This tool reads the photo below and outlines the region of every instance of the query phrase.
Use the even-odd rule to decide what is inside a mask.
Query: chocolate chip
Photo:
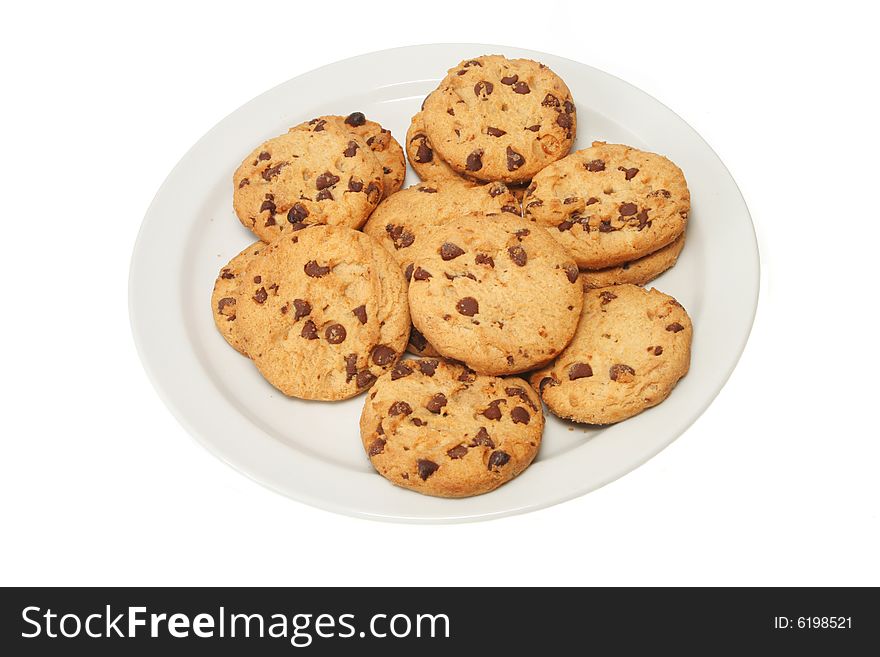
[[[599,296],[602,300],[600,305],[606,305],[613,300],[617,298],[617,295],[612,292],[606,290],[606,291],[601,292]]]
[[[573,264],[568,264],[564,266],[564,268],[569,282],[573,284],[577,282],[579,274],[579,270],[577,266]]]
[[[648,209],[643,209],[635,216],[638,220],[638,228],[640,231],[647,225],[651,223],[648,218]]]
[[[480,61],[476,60],[470,60],[466,62],[462,65],[466,68],[469,67],[477,66],[478,67],[482,67],[482,63]]]
[[[520,94],[530,94],[530,89],[527,83],[523,81],[518,81],[513,84],[512,88],[515,93]]]
[[[418,459],[417,464],[418,472],[419,476],[423,481],[426,480],[438,470],[439,466],[435,462],[425,459]]]
[[[638,211],[638,207],[635,203],[628,202],[622,203],[619,207],[619,212],[621,216],[630,216],[635,215]]]
[[[571,381],[583,378],[592,377],[593,373],[591,366],[586,363],[579,362],[573,364],[569,367],[568,376]]]
[[[590,197],[586,202],[585,205],[588,206],[599,202],[599,199],[598,199],[594,197]]]
[[[507,464],[511,457],[505,452],[500,450],[496,450],[491,453],[488,460],[488,469],[501,467]]]
[[[372,349],[371,356],[373,363],[380,366],[384,366],[392,362],[397,356],[396,352],[391,348],[385,345],[379,344]]]
[[[670,198],[671,194],[668,190],[664,189],[658,189],[660,190],[655,190],[649,193],[648,196],[653,197],[662,196],[665,198]]]
[[[313,132],[323,131],[325,127],[326,121],[325,119],[316,118],[309,121],[309,125],[313,125]]]
[[[625,364],[613,364],[609,370],[609,378],[614,381],[625,382],[631,381],[636,371],[631,367]]]
[[[463,458],[466,454],[468,450],[467,446],[462,445],[458,445],[446,451],[448,457],[449,456],[452,459],[459,459]]]
[[[466,162],[466,169],[469,171],[477,171],[481,169],[483,165],[482,159],[483,151],[482,149],[478,149],[468,154]]]
[[[426,409],[433,413],[440,413],[443,407],[447,406],[447,397],[442,393],[437,393],[431,397],[425,405]]]
[[[268,294],[265,287],[261,287],[253,296],[253,300],[259,304],[263,304],[268,298]]]
[[[325,337],[330,344],[339,344],[345,341],[347,333],[345,327],[338,323],[329,325],[325,330]]]
[[[663,353],[663,349],[661,346],[657,346],[653,348],[653,353],[656,357],[657,356],[661,355]]]
[[[515,75],[511,75],[505,76],[500,79],[501,83],[507,85],[512,85],[518,81],[518,75],[514,74]]]
[[[364,304],[353,309],[353,313],[360,322],[363,325],[367,323],[367,317],[366,308]]]
[[[602,220],[599,225],[598,228],[600,232],[605,233],[612,232],[613,230],[610,220]]]
[[[427,422],[424,421],[417,417],[414,417],[410,419],[411,423],[416,426],[426,426]]]
[[[294,299],[293,304],[295,309],[294,320],[295,321],[310,314],[312,310],[311,304],[307,301],[300,299]]]
[[[235,275],[229,268],[225,268],[221,271],[220,278],[225,279],[235,279]]]
[[[625,180],[629,181],[633,178],[638,174],[639,170],[638,168],[627,168],[620,166],[618,170],[625,173]]]
[[[217,305],[218,313],[223,314],[224,309],[228,306],[232,305],[233,306],[237,303],[235,298],[228,297],[226,298],[222,298],[219,300]]]
[[[530,235],[530,230],[528,229],[520,229],[516,231],[515,230],[515,235],[519,241],[522,241],[526,236]]]
[[[488,186],[489,188],[489,195],[493,198],[497,196],[509,192],[508,188],[503,183],[497,182]]]
[[[509,256],[514,263],[520,267],[524,266],[527,262],[527,253],[522,247],[517,245],[518,246],[512,246],[508,248],[508,252]]]
[[[279,175],[282,169],[288,163],[279,163],[273,167],[269,167],[261,173],[261,177],[266,181],[271,181],[271,179]]]
[[[243,178],[240,182],[238,186],[239,190],[240,189],[250,184],[250,182],[248,178]]]
[[[334,185],[339,182],[340,178],[328,171],[327,171],[317,177],[315,183],[317,189],[320,190],[325,189]]]
[[[276,211],[276,207],[275,203],[271,200],[264,200],[261,205],[260,212],[269,211],[267,212],[273,213]]]
[[[404,226],[389,224],[386,226],[386,230],[394,245],[396,250],[409,247],[415,242],[415,235],[406,230]]]
[[[504,130],[489,126],[491,127],[487,127],[487,134],[494,137],[500,137],[508,133]]]
[[[369,446],[368,455],[371,457],[378,455],[384,452],[384,448],[386,444],[385,440],[380,438],[376,438]]]
[[[488,406],[482,413],[487,419],[494,420],[498,420],[502,417],[502,413],[499,407],[501,403],[507,402],[506,400],[500,399],[491,401]]]
[[[360,112],[354,112],[347,116],[344,122],[349,125],[356,127],[364,125],[366,121],[366,118],[364,114]]]
[[[528,126],[524,129],[534,132],[538,132],[540,129],[540,124],[535,124],[531,126]]]
[[[357,354],[347,354],[344,359],[346,371],[346,384],[353,378],[357,375],[357,361],[358,359]],[[380,426],[381,429],[381,423]]]
[[[413,263],[409,263],[405,269],[404,273],[405,279],[406,277],[407,282],[410,282],[412,278],[413,270]]]
[[[559,382],[554,378],[550,376],[541,379],[539,383],[539,392],[543,393],[544,389],[549,385],[554,386],[559,385]]]
[[[362,191],[363,187],[363,182],[350,178],[348,185],[348,190],[352,192],[358,192]]]
[[[516,424],[528,424],[530,420],[530,415],[526,409],[520,406],[517,406],[512,409],[510,413],[512,420]]]
[[[300,203],[295,203],[288,212],[287,219],[291,224],[302,223],[309,215],[308,209]]]
[[[584,165],[586,169],[591,172],[600,172],[605,170],[605,162],[600,159],[596,159],[589,162]]]
[[[510,171],[515,171],[525,164],[525,157],[508,146],[506,150],[507,168]]]
[[[359,145],[354,141],[349,141],[347,147],[343,152],[344,157],[352,157],[356,155]]]
[[[419,330],[412,326],[409,341],[418,351],[423,351],[428,345],[427,341],[423,335]]]
[[[389,416],[404,415],[408,415],[412,413],[412,408],[407,402],[403,401],[398,401],[393,403],[389,409]]]
[[[381,193],[378,186],[375,182],[369,183],[364,191],[367,195],[369,199],[372,203],[377,203],[380,199]]]
[[[420,267],[416,267],[416,268],[413,274],[413,279],[419,281],[429,280],[432,276],[432,274],[426,270],[425,270]]]
[[[542,106],[549,107],[559,107],[560,103],[558,98],[553,95],[548,93],[542,102]]]
[[[268,152],[264,151],[258,155],[258,159],[259,161],[263,161],[271,159],[271,155]]]
[[[376,381],[377,377],[368,370],[361,370],[357,375],[356,380],[356,384],[358,388],[363,388],[367,387],[371,385]]]
[[[391,376],[392,381],[400,379],[412,374],[413,371],[409,365],[402,361],[396,365],[392,371]]]
[[[505,393],[509,396],[514,396],[518,397],[526,403],[535,411],[537,411],[537,407],[531,399],[523,388],[517,387],[505,387]]]
[[[564,232],[571,229],[574,224],[568,220],[564,220],[558,224],[557,227],[560,232]]]
[[[428,144],[426,137],[423,136],[421,141],[417,148],[415,159],[416,163],[430,163],[433,159],[433,151]]]
[[[330,189],[324,189],[319,191],[315,198],[316,201],[328,200],[333,200],[332,193]]]
[[[439,191],[437,189],[432,187],[421,186],[417,188],[419,192],[433,194],[433,193],[437,193]]]
[[[494,262],[493,258],[485,254],[479,253],[475,256],[475,264],[483,264],[487,265],[491,268],[494,268]]]
[[[319,338],[316,325],[312,320],[307,320],[304,324],[301,333],[301,337],[310,340],[314,340]]]
[[[479,305],[476,299],[472,297],[464,297],[457,302],[456,307],[457,310],[460,314],[471,317],[479,312]]]
[[[331,269],[329,266],[321,266],[315,261],[311,259],[304,267],[304,273],[310,277],[319,278],[328,274]]]
[[[521,212],[517,207],[510,205],[502,206],[501,211],[513,214],[520,216]]]
[[[476,96],[485,98],[489,95],[491,95],[494,89],[494,85],[490,82],[482,80],[475,84],[474,88],[474,92]]]
[[[575,111],[575,106],[570,100],[566,100],[563,105],[564,107],[564,111],[569,114],[574,113]]]
[[[470,443],[470,447],[483,446],[489,447],[490,449],[494,449],[495,445],[488,433],[485,427],[481,427]]]
[[[556,121],[557,125],[567,130],[571,128],[573,124],[572,120],[569,114],[561,113],[557,115]]]
[[[472,382],[476,380],[476,373],[468,368],[462,363],[459,364],[465,367],[465,369],[457,378],[458,381],[468,383]]]
[[[423,359],[416,362],[422,374],[426,376],[433,377],[437,368],[439,361],[435,359]]]
[[[447,261],[454,259],[464,254],[466,252],[457,245],[449,242],[444,242],[439,250],[442,260]]]
[[[666,330],[672,332],[676,333],[685,329],[679,322],[675,322],[666,326]]]

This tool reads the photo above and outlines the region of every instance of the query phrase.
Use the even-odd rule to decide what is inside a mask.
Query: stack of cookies
[[[375,469],[394,484],[433,496],[462,497],[489,492],[526,470],[540,449],[545,407],[559,417],[590,424],[617,423],[663,401],[689,368],[692,327],[687,313],[673,297],[640,287],[674,264],[683,246],[690,201],[683,173],[665,157],[626,146],[594,142],[592,147],[571,153],[577,130],[576,106],[565,83],[545,65],[527,60],[482,55],[453,67],[413,118],[405,143],[407,157],[422,182],[401,191],[406,169],[404,151],[388,130],[360,114],[318,117],[258,146],[234,173],[234,208],[241,222],[259,238],[220,270],[211,302],[217,327],[230,345],[253,360],[263,377],[287,396],[328,401],[345,399],[367,391],[359,428],[364,448]]]

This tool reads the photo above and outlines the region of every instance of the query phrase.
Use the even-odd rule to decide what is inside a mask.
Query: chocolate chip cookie
[[[241,353],[246,355],[245,350],[235,331],[236,323],[237,290],[241,281],[241,275],[253,257],[259,255],[260,251],[266,246],[263,242],[258,241],[246,248],[228,262],[220,271],[214,285],[211,301],[213,315],[216,326],[223,337],[231,346]]]
[[[401,360],[392,371],[382,376],[367,396],[360,422],[361,435],[365,451],[376,470],[392,483],[424,494],[443,497],[466,497],[489,492],[520,474],[533,460],[540,446],[544,422],[540,400],[534,390],[522,379],[481,376],[462,366],[438,359]]]
[[[591,424],[609,424],[629,418],[663,401],[689,369],[692,325],[688,314],[676,300],[654,289],[648,290],[630,284],[587,291],[585,295],[582,316],[573,340],[551,365],[532,374],[530,379],[551,411],[560,417]]]
[[[523,202],[525,217],[542,226],[570,252],[582,269],[599,269],[615,266],[641,258],[669,244],[685,231],[690,205],[690,194],[682,171],[665,157],[623,145],[594,142],[592,147],[573,153],[549,166],[536,175]]]
[[[288,235],[309,224],[327,224],[359,228],[378,204],[383,194],[383,168],[369,146],[359,137],[328,122],[322,131],[295,129],[263,143],[248,156],[233,175],[233,206],[241,222],[265,242],[283,235]]]
[[[549,164],[563,157],[569,152],[576,133],[576,111],[569,89],[555,73],[540,63],[524,59],[510,59],[497,55],[487,55],[464,61],[449,71],[436,90],[426,99],[422,115],[426,134],[435,152],[457,172],[482,180],[516,182],[528,180]]]
[[[414,260],[409,287],[409,299],[413,323],[436,350],[443,355],[463,362],[482,374],[511,374],[531,369],[554,358],[568,343],[575,331],[580,315],[583,293],[575,263],[562,247],[543,230],[511,214],[504,213],[495,217],[468,216],[446,222],[427,235]]]
[[[406,299],[406,284],[399,267],[390,254],[370,237],[356,230],[339,226],[310,226],[293,234],[277,238],[249,262],[241,278],[236,307],[236,334],[264,377],[284,394],[305,399],[334,400],[349,398],[369,387],[385,372],[392,368],[406,346],[410,323]]]
[[[681,235],[668,245],[639,259],[608,268],[596,270],[583,270],[580,275],[585,290],[623,284],[644,285],[675,265],[685,243],[685,233]]]
[[[354,112],[346,116],[329,115],[318,117],[306,123],[296,126],[290,130],[304,129],[315,132],[325,130],[328,123],[334,125],[341,130],[351,132],[363,140],[370,148],[383,168],[383,198],[387,197],[396,192],[402,187],[406,172],[406,162],[402,147],[393,137],[390,130],[385,129],[379,124],[366,118],[362,112]]]

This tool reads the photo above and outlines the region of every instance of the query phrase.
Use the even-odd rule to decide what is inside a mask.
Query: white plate
[[[726,167],[697,133],[663,104],[627,83],[588,66],[540,52],[482,44],[436,44],[381,51],[338,62],[297,77],[257,97],[220,122],[195,144],[167,177],[146,214],[133,254],[130,277],[130,314],[135,341],[147,371],[164,401],[187,430],[214,454],[258,482],[295,499],[333,511],[383,520],[443,522],[484,519],[533,510],[576,497],[610,482],[646,461],[680,435],[711,402],[731,373],[745,345],[753,321],[759,286],[759,267],[756,240],[747,207]],[[210,304],[212,286],[220,266],[255,238],[239,224],[232,210],[232,172],[256,144],[316,115],[361,111],[391,130],[402,143],[411,117],[448,68],[465,58],[490,52],[545,62],[568,83],[578,108],[578,148],[588,147],[593,139],[621,142],[667,155],[683,169],[690,185],[693,206],[686,246],[676,266],[652,284],[677,298],[688,310],[695,326],[691,370],[664,403],[620,424],[605,428],[583,427],[549,417],[541,450],[534,464],[518,478],[490,494],[462,500],[434,499],[392,486],[373,471],[363,451],[357,427],[363,396],[335,404],[287,399],[263,380],[251,363],[228,346],[214,327]],[[407,185],[418,181],[410,172]]]

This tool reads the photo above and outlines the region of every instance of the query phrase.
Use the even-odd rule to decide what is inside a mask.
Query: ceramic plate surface
[[[484,44],[436,44],[381,51],[338,62],[297,77],[257,97],[220,122],[192,147],[168,176],[146,214],[133,254],[130,277],[130,312],[134,337],[143,362],[161,397],[186,429],[214,454],[253,479],[296,500],[341,513],[386,520],[435,522],[485,519],[538,509],[591,491],[634,469],[673,441],[708,407],[731,373],[745,345],[755,314],[759,283],[759,261],[754,231],[745,202],[728,170],[702,138],[670,109],[628,83],[581,63],[538,52]],[[412,115],[449,68],[465,58],[492,53],[536,59],[550,66],[570,86],[578,111],[577,148],[588,147],[593,139],[624,143],[668,156],[684,170],[691,191],[692,209],[686,245],[677,265],[650,285],[679,299],[694,321],[692,368],[664,403],[622,423],[605,428],[583,427],[548,416],[543,444],[535,463],[514,481],[487,495],[457,500],[433,498],[395,487],[374,472],[362,449],[357,426],[364,396],[335,404],[287,399],[262,379],[251,362],[229,347],[214,327],[210,304],[212,285],[221,266],[256,238],[239,224],[232,209],[232,173],[248,153],[261,142],[317,115],[360,111],[389,129],[402,144]],[[419,181],[410,170],[406,185]]]

